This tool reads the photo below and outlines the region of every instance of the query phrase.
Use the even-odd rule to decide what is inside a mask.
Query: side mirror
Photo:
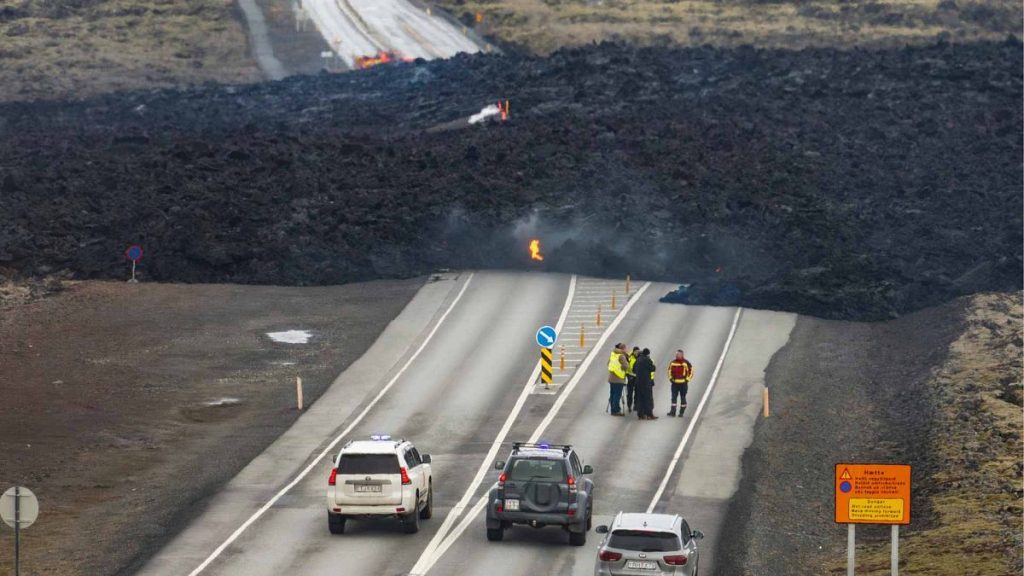
[[[421,454],[421,459],[424,464],[429,464],[433,461],[432,460],[431,456],[428,454],[423,454],[422,456]]]
[[[694,539],[698,540],[702,540],[704,538],[704,534],[702,531],[698,530],[694,530],[691,535]]]
[[[609,527],[606,525],[600,525],[595,528],[595,532],[601,534],[607,534],[609,531]]]
[[[494,468],[498,470],[503,470],[505,466],[505,461],[496,461],[494,465]]]
[[[593,469],[592,466],[588,465],[584,465],[583,469],[583,473],[584,475],[593,473]]]

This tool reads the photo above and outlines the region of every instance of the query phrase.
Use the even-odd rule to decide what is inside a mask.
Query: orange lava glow
[[[530,251],[531,259],[539,261],[543,261],[544,259],[543,255],[540,252],[540,242],[537,238],[530,241],[529,247]]]
[[[356,58],[356,66],[360,69],[366,69],[375,66],[399,60],[407,62],[413,61],[412,57],[406,57],[394,51],[381,51],[375,56],[364,56]]]

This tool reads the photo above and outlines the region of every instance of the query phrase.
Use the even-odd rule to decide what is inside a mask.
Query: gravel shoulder
[[[314,288],[250,287],[226,285],[129,284],[108,282],[71,283],[61,292],[45,298],[8,298],[0,320],[0,486],[26,485],[38,495],[43,513],[23,538],[23,575],[88,575],[127,574],[204,506],[205,500],[295,421],[295,376],[303,377],[307,403],[318,397],[345,368],[362,354],[422,285],[423,278]],[[310,330],[312,337],[308,344],[284,344],[269,339],[268,331]],[[0,550],[12,550],[12,531],[0,530]],[[11,555],[0,555],[0,573],[13,569]]]
[[[987,293],[927,309],[890,322],[866,324],[800,318],[786,347],[775,356],[766,374],[772,394],[773,415],[758,424],[753,444],[743,459],[743,481],[729,513],[731,530],[716,552],[719,574],[738,575],[840,574],[845,572],[845,527],[833,524],[833,464],[842,461],[910,463],[914,468],[913,523],[903,531],[901,565],[910,573],[959,575],[968,561],[973,573],[997,576],[1021,572],[1021,294]],[[888,527],[863,526],[858,529],[858,574],[888,574]]]

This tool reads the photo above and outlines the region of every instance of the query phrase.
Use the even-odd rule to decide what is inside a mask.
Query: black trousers
[[[651,384],[636,384],[636,403],[638,416],[653,416],[654,405],[653,388]]]
[[[636,398],[637,398],[635,377],[627,377],[627,382],[625,392],[627,410],[632,411],[634,407]]]
[[[679,404],[684,407],[686,406],[686,395],[688,391],[688,383],[671,383],[671,403],[674,408],[677,403],[677,396],[679,399]]]

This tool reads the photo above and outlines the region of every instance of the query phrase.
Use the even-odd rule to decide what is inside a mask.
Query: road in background
[[[357,57],[374,56],[383,51],[396,51],[401,57],[430,59],[451,57],[460,52],[473,53],[480,51],[481,47],[462,32],[460,28],[443,18],[420,9],[405,0],[302,0],[301,7],[321,33],[328,44],[341,60],[350,68],[355,67]]]

